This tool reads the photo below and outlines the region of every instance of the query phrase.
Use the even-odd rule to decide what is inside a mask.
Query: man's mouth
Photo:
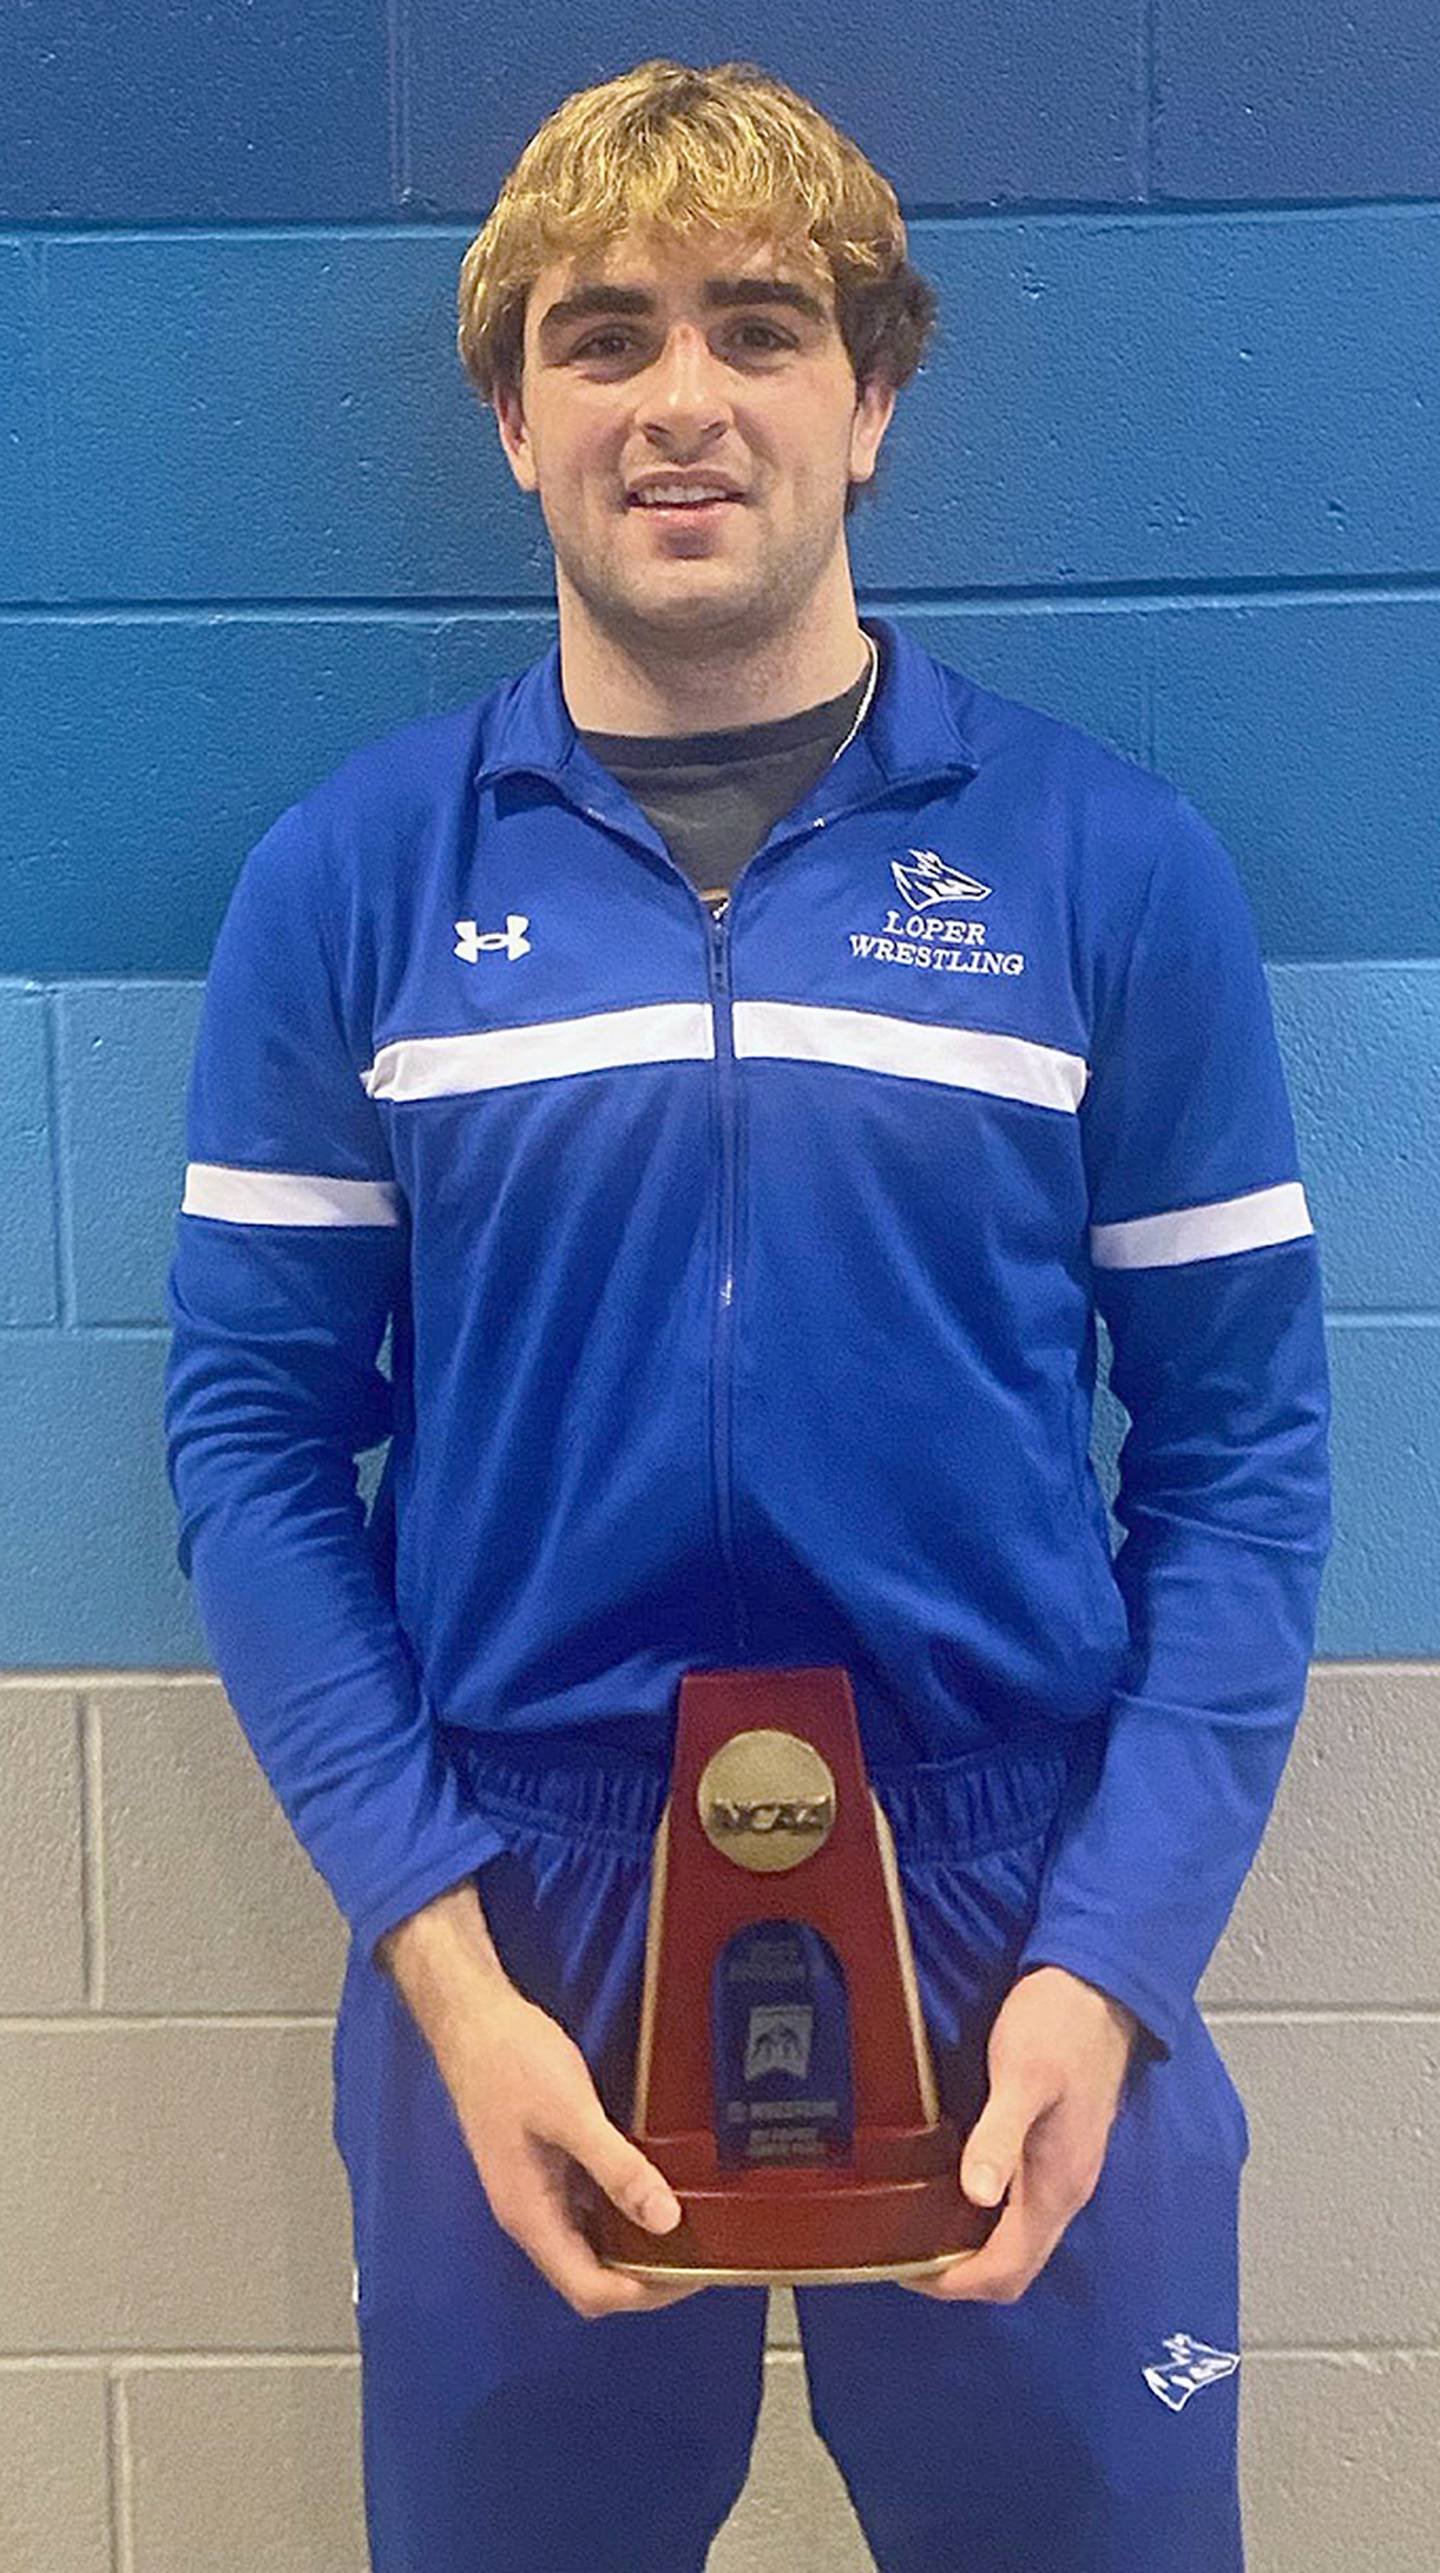
[[[738,495],[728,495],[723,497],[681,502],[647,502],[631,499],[628,506],[647,515],[661,519],[678,518],[722,509],[739,503]]]

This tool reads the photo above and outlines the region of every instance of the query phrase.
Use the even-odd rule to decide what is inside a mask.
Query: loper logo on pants
[[[1163,2345],[1168,2355],[1165,2361],[1144,2366],[1142,2372],[1147,2385],[1171,2410],[1179,2412],[1194,2392],[1233,2373],[1239,2366],[1239,2355],[1214,2348],[1181,2332],[1166,2336]]]

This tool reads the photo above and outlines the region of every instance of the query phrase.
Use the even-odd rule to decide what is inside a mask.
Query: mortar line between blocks
[[[149,2374],[255,2371],[280,2369],[333,2372],[337,2367],[359,2367],[359,2351],[337,2345],[306,2350],[297,2348],[214,2350],[98,2351],[0,2355],[0,2378],[54,2374],[103,2374],[119,2395],[128,2379]],[[1374,2369],[1380,2361],[1440,2363],[1440,2344],[1387,2343],[1271,2344],[1244,2338],[1243,2357],[1290,2363],[1314,2362]],[[802,2344],[778,2341],[767,2343],[767,2357],[798,2365],[804,2356]],[[124,2444],[120,2470],[128,2482],[130,2467],[127,2415],[117,2406]],[[134,2573],[132,2557],[125,2555],[119,2573]],[[767,2292],[777,2296],[787,2291],[777,2288]]]
[[[76,1700],[80,1759],[81,1797],[80,1829],[81,1839],[82,1934],[84,1945],[83,1977],[87,2008],[92,2014],[103,2012],[105,2000],[104,1821],[100,1713],[87,1692],[81,1690]]]
[[[60,1062],[59,999],[54,987],[44,989],[41,1007],[41,1022],[50,1198],[52,1224],[51,1275],[55,1314],[54,1321],[35,1326],[38,1333],[73,1328],[74,1310],[68,1254],[68,1196],[64,1160],[67,1137],[61,1093]]]
[[[126,2391],[126,2370],[121,2365],[112,2367],[110,2377],[114,2438],[113,2452],[115,2473],[113,2522],[115,2573],[137,2573],[134,2521],[134,2466],[130,2414]]]

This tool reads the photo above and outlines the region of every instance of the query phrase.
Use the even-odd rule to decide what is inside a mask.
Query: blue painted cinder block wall
[[[6,786],[0,805],[0,1562],[0,1668],[202,1666],[209,1658],[175,1559],[161,1424],[164,1277],[183,1168],[183,1091],[209,949],[244,852],[279,811],[367,737],[470,697],[544,649],[554,634],[550,548],[452,354],[457,262],[525,138],[566,93],[650,55],[756,58],[817,100],[892,178],[942,315],[929,362],[899,402],[882,460],[884,496],[850,523],[858,602],[901,617],[943,659],[1077,723],[1174,779],[1223,832],[1250,892],[1270,975],[1325,1271],[1334,1386],[1337,1536],[1321,1606],[1320,1656],[1426,1657],[1440,1649],[1435,1497],[1440,1436],[1440,38],[1430,0],[1392,0],[1369,32],[1344,0],[1155,0],[1066,11],[1032,0],[932,20],[921,70],[906,0],[775,24],[742,12],[526,13],[523,45],[471,0],[266,0],[216,13],[158,4],[125,15],[55,0],[10,14],[0,39],[0,670]],[[1095,1448],[1108,1475],[1124,1419],[1105,1394]]]

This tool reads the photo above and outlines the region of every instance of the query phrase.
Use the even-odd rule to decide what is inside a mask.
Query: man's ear
[[[497,385],[492,403],[501,445],[517,482],[523,491],[534,493],[538,488],[538,480],[519,388]]]
[[[855,482],[868,481],[874,473],[881,443],[892,418],[897,397],[897,389],[882,378],[873,378],[858,394],[852,427],[850,477]]]

